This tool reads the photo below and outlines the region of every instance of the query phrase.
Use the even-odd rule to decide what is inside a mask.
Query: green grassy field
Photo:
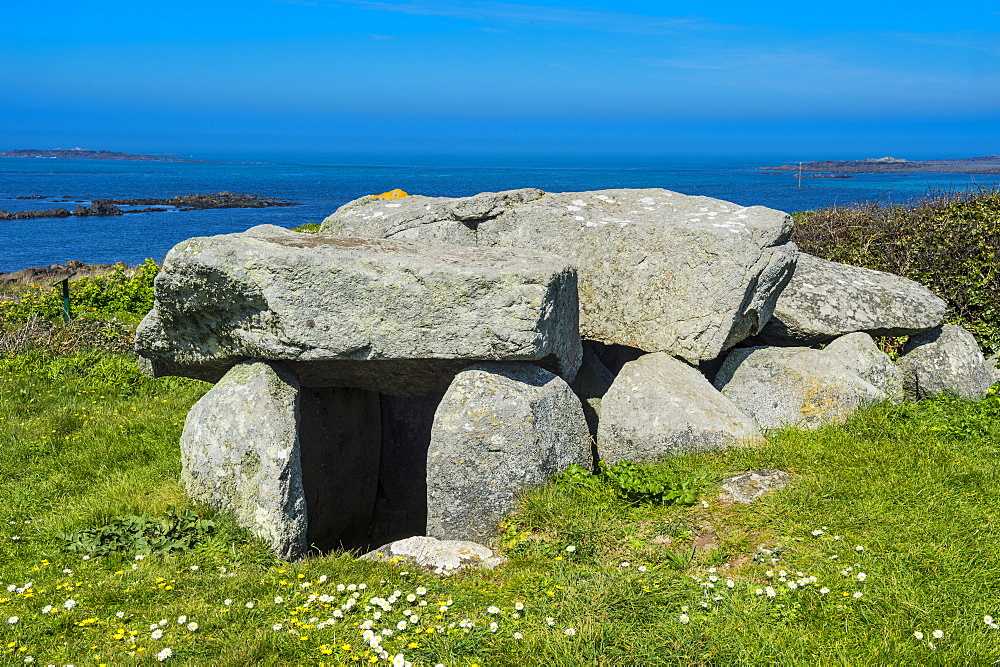
[[[88,557],[69,533],[102,526],[123,515],[167,516],[168,508],[189,506],[178,484],[180,431],[185,412],[209,385],[189,380],[144,378],[128,358],[99,352],[61,356],[29,352],[0,362],[0,664],[134,664],[163,660],[196,664],[347,664],[397,662],[458,665],[990,663],[1000,651],[1000,633],[983,619],[1000,615],[1000,539],[996,498],[1000,482],[1000,396],[994,393],[980,403],[946,398],[916,404],[872,406],[841,427],[773,432],[765,444],[712,455],[679,457],[655,468],[700,490],[695,506],[628,503],[604,487],[553,483],[526,496],[498,537],[510,561],[499,570],[443,577],[333,554],[294,565],[273,560],[258,542],[224,518],[193,508],[216,528],[190,549],[156,555],[123,537],[120,550]],[[719,481],[733,472],[774,467],[793,473],[795,483],[750,505],[727,506],[717,500]],[[364,639],[368,629],[382,638],[377,652]],[[688,564],[689,545],[702,546]]]

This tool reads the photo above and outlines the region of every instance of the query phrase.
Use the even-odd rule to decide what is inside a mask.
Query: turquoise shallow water
[[[288,157],[268,162],[196,162],[186,163],[0,158],[0,210],[70,208],[96,198],[170,197],[175,195],[227,191],[290,199],[303,205],[289,208],[234,209],[134,214],[119,217],[0,221],[0,273],[78,259],[88,263],[124,261],[135,265],[149,256],[159,261],[174,244],[191,237],[236,232],[264,223],[292,227],[308,222],[319,222],[341,205],[360,196],[400,188],[414,195],[457,196],[522,187],[537,187],[551,192],[618,188],[661,187],[687,194],[712,196],[742,205],[764,205],[789,212],[866,201],[901,202],[925,195],[929,191],[998,186],[1000,177],[956,174],[858,175],[845,179],[807,178],[799,189],[792,174],[758,172],[755,167],[782,164],[773,157],[756,159],[693,158],[635,162],[624,158],[477,159],[473,156],[458,158],[380,160],[381,164],[362,165],[363,159],[344,160]],[[45,195],[45,200],[14,200],[14,196]],[[67,197],[69,202],[52,202]]]

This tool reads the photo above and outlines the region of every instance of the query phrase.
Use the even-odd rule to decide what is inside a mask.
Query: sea
[[[685,194],[714,197],[745,206],[760,205],[790,212],[863,203],[906,203],[938,193],[1000,187],[1000,177],[958,174],[855,174],[848,178],[798,178],[793,173],[760,171],[760,167],[787,163],[787,156],[713,157],[531,157],[310,155],[246,156],[192,162],[87,160],[36,158],[0,158],[0,210],[73,208],[96,199],[160,198],[227,191],[291,200],[299,206],[285,207],[132,213],[124,216],[0,221],[0,274],[77,260],[89,263],[141,263],[148,257],[160,263],[173,245],[192,237],[238,232],[263,223],[291,228],[307,223],[318,223],[342,205],[358,197],[399,188],[411,194],[457,197],[529,186],[559,192],[622,188],[664,188]],[[16,199],[41,195],[43,199]]]

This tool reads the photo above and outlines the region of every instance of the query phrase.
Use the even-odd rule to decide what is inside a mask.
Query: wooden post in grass
[[[63,306],[62,313],[64,322],[68,323],[71,318],[71,311],[69,285],[70,276],[53,285],[62,285]]]

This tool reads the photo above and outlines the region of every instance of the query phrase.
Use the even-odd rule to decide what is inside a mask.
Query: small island
[[[114,160],[190,162],[201,162],[202,160],[176,158],[165,155],[153,155],[135,154],[103,150],[94,150],[79,148],[64,149],[57,148],[55,149],[18,149],[6,151],[0,151],[0,157],[25,158],[40,158]]]
[[[956,159],[919,160],[914,161],[892,157],[872,158],[854,161],[817,161],[770,167],[759,167],[760,171],[777,172],[824,172],[830,174],[875,173],[954,173],[977,174],[1000,174],[1000,154],[977,157]]]
[[[252,194],[242,194],[225,192],[206,194],[183,195],[170,198],[102,199],[91,200],[91,206],[76,206],[72,211],[65,208],[56,208],[40,210],[25,210],[13,212],[0,209],[0,221],[46,218],[87,217],[115,216],[132,213],[162,212],[171,210],[184,211],[230,208],[255,208],[296,206],[300,204],[294,202]],[[47,199],[42,195],[19,196],[17,199]],[[119,206],[143,206],[144,208],[122,210]]]

